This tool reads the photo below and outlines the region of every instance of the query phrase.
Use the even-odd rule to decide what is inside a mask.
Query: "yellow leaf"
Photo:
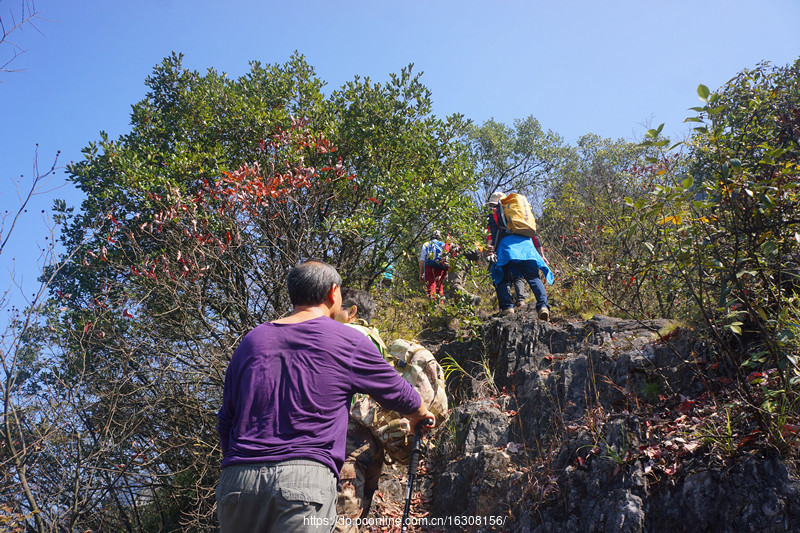
[[[660,222],[663,226],[663,224],[672,223],[676,225],[680,225],[682,222],[682,217],[680,216],[668,216],[663,218]]]

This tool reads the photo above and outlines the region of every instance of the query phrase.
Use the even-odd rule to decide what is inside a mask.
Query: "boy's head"
[[[348,323],[357,319],[361,319],[369,323],[374,315],[375,305],[373,298],[365,291],[356,289],[344,288],[341,290],[342,296],[342,305],[337,320],[344,323]]]

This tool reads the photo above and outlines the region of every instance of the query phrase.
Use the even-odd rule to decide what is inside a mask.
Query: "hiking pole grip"
[[[410,512],[410,505],[414,481],[417,473],[420,454],[420,444],[423,427],[432,427],[435,421],[430,418],[425,418],[418,423],[416,427],[412,446],[412,450],[409,462],[408,482],[407,486],[403,517],[401,525],[401,533],[406,533],[408,526],[408,520]]]

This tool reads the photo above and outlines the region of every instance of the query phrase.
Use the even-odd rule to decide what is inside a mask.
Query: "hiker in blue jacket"
[[[433,238],[423,244],[419,259],[419,281],[425,285],[426,293],[429,298],[437,298],[444,299],[444,282],[447,276],[448,264],[450,253],[450,243],[442,241],[442,233],[437,230],[433,232]]]
[[[550,312],[545,288],[539,276],[539,269],[543,272],[549,284],[553,283],[554,278],[549,266],[543,257],[538,239],[510,233],[504,227],[498,212],[500,200],[506,196],[503,192],[494,192],[486,203],[493,208],[488,218],[488,246],[490,263],[494,262],[496,266],[492,274],[497,290],[499,306],[503,315],[513,314],[514,305],[509,292],[509,284],[515,275],[521,277],[527,281],[536,299],[536,308],[538,316],[541,320],[549,320]],[[500,273],[502,273],[502,279],[497,283]]]

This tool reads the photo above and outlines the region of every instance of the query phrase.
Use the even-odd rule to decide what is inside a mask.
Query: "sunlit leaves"
[[[729,335],[760,339],[759,364],[769,364],[782,371],[795,365],[800,346],[797,337],[789,334],[796,319],[794,301],[797,283],[790,271],[797,258],[800,217],[796,167],[800,152],[797,140],[800,135],[800,61],[787,67],[775,68],[763,64],[752,70],[745,70],[719,91],[713,93],[703,85],[698,86],[697,93],[704,106],[692,108],[697,114],[686,122],[702,124],[687,145],[691,149],[686,178],[678,186],[656,187],[653,201],[643,204],[626,203],[638,213],[633,219],[642,224],[656,212],[662,232],[658,246],[672,258],[668,268],[681,278],[687,294],[691,295],[699,315],[705,318],[723,353],[734,346]],[[751,365],[757,359],[739,353],[729,353],[732,359]],[[650,129],[645,143],[654,147],[658,132]],[[780,373],[786,384],[790,374]]]

